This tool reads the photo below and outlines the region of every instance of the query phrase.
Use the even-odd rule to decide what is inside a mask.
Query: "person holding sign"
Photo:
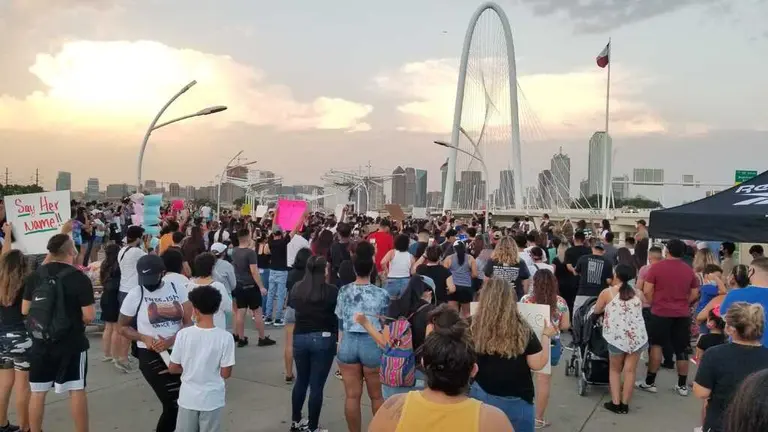
[[[558,333],[546,317],[541,342],[532,327],[518,310],[516,293],[510,283],[498,278],[492,278],[487,280],[480,293],[477,311],[471,318],[470,329],[477,353],[477,364],[479,369],[470,390],[470,397],[500,409],[505,413],[512,424],[515,432],[533,432],[535,428],[534,397],[534,386],[531,372],[543,369],[549,362],[550,350],[543,350],[542,346],[550,346],[552,338]]]

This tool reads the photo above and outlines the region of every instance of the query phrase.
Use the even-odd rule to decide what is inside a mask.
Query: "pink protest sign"
[[[276,218],[275,223],[285,230],[291,230],[294,228],[305,212],[307,208],[307,204],[305,201],[291,200],[281,200],[278,201]]]
[[[184,200],[180,199],[176,200],[175,199],[172,203],[172,210],[175,212],[180,211],[184,209]]]

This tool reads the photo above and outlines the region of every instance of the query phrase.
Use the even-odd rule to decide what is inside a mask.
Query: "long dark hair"
[[[624,264],[634,266],[634,258],[632,254],[629,249],[625,247],[622,247],[617,250],[617,258],[618,264]]]
[[[119,269],[118,254],[120,250],[120,246],[114,243],[106,246],[105,251],[105,258],[102,262],[100,267],[99,278],[103,287],[105,284],[115,270]]]
[[[732,432],[749,432],[764,431],[768,430],[768,369],[764,369],[747,377],[732,398],[725,415],[723,423],[725,431]]]
[[[459,241],[461,242],[458,242],[453,246],[455,254],[457,255],[457,261],[459,265],[459,266],[463,266],[464,262],[466,258],[466,248],[463,242]]]
[[[292,300],[299,300],[312,303],[323,302],[331,293],[332,286],[326,283],[325,276],[327,261],[323,256],[311,256],[307,262],[304,276],[291,290],[290,295]]]
[[[329,230],[323,228],[312,241],[311,248],[314,254],[320,256],[327,256],[330,252],[331,245],[333,244],[334,237],[333,233]]]
[[[735,282],[739,288],[744,288],[750,284],[748,268],[746,265],[740,264],[734,267],[732,271],[732,275]]]
[[[24,255],[20,250],[14,249],[4,254],[0,255],[0,303],[4,306],[11,306],[20,295],[18,294],[23,290],[25,279],[30,272],[30,267]],[[10,239],[5,240],[10,241]]]
[[[633,298],[636,294],[634,289],[627,283],[635,277],[635,270],[633,266],[625,264],[618,264],[615,269],[615,274],[621,283],[619,290],[619,298],[623,301],[627,301]]]

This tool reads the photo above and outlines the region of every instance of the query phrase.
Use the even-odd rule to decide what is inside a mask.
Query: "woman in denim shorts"
[[[362,242],[357,246],[353,264],[357,276],[355,282],[342,287],[339,293],[335,313],[341,321],[343,333],[340,342],[337,357],[345,389],[345,415],[349,431],[356,432],[361,431],[361,418],[360,405],[362,393],[362,385],[364,379],[374,415],[383,403],[379,371],[382,350],[361,324],[354,322],[355,313],[362,313],[379,332],[382,328],[380,317],[385,315],[389,302],[389,296],[386,290],[370,283],[370,275],[374,265],[374,248],[369,242]]]

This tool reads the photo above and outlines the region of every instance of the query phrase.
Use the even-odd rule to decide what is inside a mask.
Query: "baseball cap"
[[[144,286],[150,286],[157,285],[160,283],[163,273],[166,269],[163,261],[160,256],[150,254],[142,256],[136,263],[139,285]]]
[[[144,229],[140,226],[136,225],[133,225],[127,228],[126,235],[128,241],[132,241],[138,239],[142,237],[144,233]]]
[[[211,250],[215,255],[219,255],[227,251],[227,246],[222,243],[218,242],[216,243],[215,243],[211,246]]]
[[[644,219],[640,219],[636,221],[636,223],[643,226],[647,226],[647,222]]]
[[[598,250],[604,250],[604,245],[601,243],[597,243],[592,247]]]

